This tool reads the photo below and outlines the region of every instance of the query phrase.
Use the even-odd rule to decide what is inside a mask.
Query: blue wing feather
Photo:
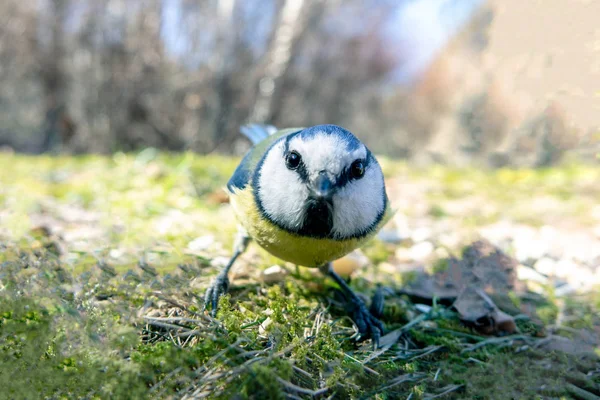
[[[252,150],[250,150],[242,160],[234,172],[227,185],[228,191],[233,191],[233,189],[244,189],[248,183],[253,171],[251,171],[252,167],[251,158]],[[240,127],[240,132],[245,136],[255,145],[261,142],[270,136],[277,132],[277,128],[271,125],[250,124]]]
[[[271,135],[277,131],[277,128],[271,125],[251,124],[240,127],[240,132],[245,136],[251,141],[254,146]]]
[[[227,184],[227,187],[230,192],[233,192],[233,189],[243,189],[247,184],[251,175],[249,159],[250,161],[251,152],[248,152],[244,157],[234,172]]]

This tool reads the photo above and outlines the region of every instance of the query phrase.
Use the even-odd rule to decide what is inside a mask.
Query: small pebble
[[[554,273],[555,277],[563,278],[567,279],[568,278],[578,269],[578,265],[573,261],[569,259],[562,259],[557,262]]]
[[[279,282],[284,279],[288,272],[279,265],[274,265],[262,271],[262,278],[263,282],[270,284]]]
[[[531,268],[520,264],[517,268],[517,275],[519,280],[537,282],[542,284],[546,284],[548,282],[548,278],[540,273],[542,271],[538,271],[537,268]]]
[[[399,233],[397,232],[399,231],[388,229],[384,229],[386,230],[381,230],[378,234],[378,238],[384,242],[394,244],[400,243],[403,239]]]
[[[411,239],[415,242],[422,242],[427,240],[431,238],[432,234],[432,232],[430,228],[426,227],[419,227],[421,228],[416,228],[411,234]]]
[[[199,251],[204,250],[210,247],[214,242],[215,241],[214,236],[210,235],[206,235],[208,236],[202,236],[195,239],[190,242],[189,242],[187,247],[189,251],[195,252]]]
[[[360,250],[356,250],[337,260],[333,261],[333,268],[335,272],[341,276],[345,277],[349,276],[358,269],[365,267],[369,264],[369,260]]]
[[[409,252],[411,260],[423,260],[430,256],[433,252],[435,248],[431,242],[426,241],[422,242],[416,244],[410,248]]]
[[[217,256],[212,259],[210,263],[212,267],[222,267],[226,266],[230,259],[229,257]]]
[[[552,259],[547,257],[543,257],[538,260],[534,265],[534,269],[540,273],[545,275],[548,276],[553,276],[555,273],[557,264],[555,260]]]

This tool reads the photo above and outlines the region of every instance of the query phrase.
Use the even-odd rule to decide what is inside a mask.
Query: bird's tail
[[[276,127],[271,125],[255,124],[249,124],[240,127],[240,132],[251,141],[253,145],[255,145],[268,137],[273,134],[277,131]]]

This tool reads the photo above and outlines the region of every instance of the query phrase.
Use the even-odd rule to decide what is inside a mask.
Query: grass
[[[111,157],[30,157],[0,154],[0,237],[0,395],[9,399],[46,398],[235,398],[367,398],[388,399],[463,398],[486,399],[519,398],[581,398],[600,395],[600,365],[595,358],[543,349],[550,333],[576,337],[577,330],[597,327],[600,302],[598,295],[573,297],[563,302],[548,294],[534,316],[516,320],[521,334],[502,338],[487,338],[463,326],[454,311],[438,304],[427,310],[404,296],[388,295],[383,318],[388,336],[382,340],[383,349],[373,353],[370,343],[356,344],[353,324],[348,320],[333,284],[308,270],[283,264],[290,272],[286,280],[268,285],[260,280],[260,270],[279,261],[252,248],[236,268],[231,293],[221,300],[219,315],[214,320],[201,312],[203,293],[229,252],[236,224],[218,192],[236,166],[236,160],[220,156],[171,155],[148,150],[138,154],[117,154]],[[489,212],[489,220],[499,213],[518,220],[527,207],[504,210],[506,203],[516,204],[534,196],[550,196],[567,205],[558,215],[584,220],[583,210],[599,197],[591,182],[600,182],[600,171],[594,167],[570,166],[540,171],[518,170],[489,171],[435,167],[417,171],[400,162],[381,160],[387,175],[393,179],[430,183],[424,195],[431,204],[425,210],[435,219],[463,218],[452,214],[451,201],[479,197],[497,209]],[[351,283],[362,295],[370,296],[379,282],[397,289],[407,277],[387,276],[370,267],[354,276]],[[373,240],[364,251],[375,267],[393,257],[395,246]],[[488,220],[474,218],[471,222],[476,227]],[[511,297],[515,305],[525,300]]]

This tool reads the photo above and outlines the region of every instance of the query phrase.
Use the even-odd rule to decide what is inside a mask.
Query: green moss
[[[307,397],[293,387],[316,391],[327,386],[326,398],[429,398],[450,385],[464,385],[463,390],[450,393],[446,398],[525,398],[570,396],[564,389],[565,377],[597,370],[597,364],[582,365],[568,356],[527,351],[515,354],[515,346],[488,344],[475,351],[468,348],[487,339],[462,325],[454,313],[438,305],[385,352],[372,358],[371,346],[354,344],[352,326],[343,307],[332,300],[336,285],[305,268],[294,271],[282,282],[265,286],[254,279],[254,270],[282,262],[262,251],[242,256],[240,263],[251,263],[249,281],[235,280],[229,294],[221,299],[216,324],[201,315],[203,292],[218,269],[212,265],[215,256],[228,257],[237,224],[229,208],[213,199],[235,168],[238,159],[216,156],[202,157],[192,154],[168,154],[149,149],[141,153],[72,157],[30,157],[0,154],[0,204],[11,213],[2,219],[3,247],[0,256],[0,388],[12,398],[168,398],[207,389],[213,398],[258,398]],[[430,217],[459,220],[460,227],[475,228],[502,218],[540,223],[547,217],[527,203],[531,198],[542,197],[558,202],[561,218],[577,218],[585,225],[600,193],[592,184],[600,179],[598,168],[567,166],[536,171],[515,169],[492,171],[435,166],[416,170],[402,162],[385,159],[381,163],[387,175],[401,174],[405,181],[425,184]],[[559,302],[550,290],[535,304],[510,292],[505,311],[532,306],[541,319],[517,319],[518,330],[534,339],[543,333],[543,323],[555,323],[559,307],[569,330],[599,327],[600,295]],[[411,278],[411,274],[386,275],[378,271],[377,264],[392,261],[396,246],[374,239],[362,249],[374,265],[354,275],[350,284],[363,295],[372,295],[376,281],[397,288]],[[407,296],[388,295],[382,317],[388,332],[414,322],[419,313]],[[33,225],[41,214],[61,221],[71,214],[78,217],[59,226],[70,234],[82,234],[84,240],[68,242]],[[449,202],[470,199],[486,205],[479,216],[448,213],[459,208]],[[215,239],[206,248],[191,252],[187,244],[201,235]],[[155,272],[143,271],[137,264],[144,257]],[[150,323],[147,316],[158,316],[167,327]],[[439,272],[446,267],[441,261],[428,266]],[[393,385],[394,380],[409,374],[412,380]]]

